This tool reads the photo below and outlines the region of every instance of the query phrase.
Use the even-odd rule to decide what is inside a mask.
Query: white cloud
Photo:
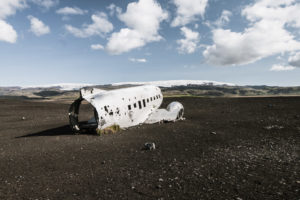
[[[127,28],[123,28],[118,32],[113,33],[109,39],[106,49],[112,54],[118,55],[136,48],[144,46],[146,43],[146,41],[141,33],[135,30],[129,29]]]
[[[299,52],[295,54],[290,56],[288,60],[288,61],[291,66],[300,67],[300,52]]]
[[[31,0],[31,1],[39,6],[44,8],[47,9],[48,9],[55,6],[59,4],[59,0]]]
[[[144,58],[130,58],[128,59],[132,62],[142,63],[146,63],[148,61]]]
[[[232,15],[232,13],[231,12],[227,10],[223,10],[221,15],[219,19],[215,21],[215,23],[214,24],[218,27],[222,27],[228,23],[229,23],[230,19],[230,18]]]
[[[213,29],[217,28],[221,28],[226,25],[230,22],[230,17],[232,16],[232,12],[231,12],[227,10],[223,10],[220,17],[215,21],[214,22],[206,21],[203,23],[206,25],[210,28]]]
[[[185,38],[183,39],[177,40],[177,43],[181,46],[178,48],[179,52],[180,53],[187,53],[189,54],[194,53],[197,47],[197,45],[199,41],[199,34],[198,32],[194,32],[190,29],[186,27],[182,27],[181,30],[182,36],[183,34]]]
[[[113,29],[113,25],[108,21],[107,16],[105,13],[101,12],[102,13],[94,14],[91,17],[91,18],[93,22],[92,24],[84,24],[81,29],[79,28],[74,27],[70,25],[67,25],[65,26],[66,30],[72,34],[76,37],[85,38],[98,35],[99,36],[103,37],[105,34],[111,32]]]
[[[270,69],[270,71],[278,71],[276,72],[281,71],[291,71],[295,69],[295,67],[291,66],[277,65],[273,65]]]
[[[0,19],[4,19],[8,16],[13,15],[15,14],[17,10],[19,10],[23,9],[27,7],[26,2],[25,0],[1,0],[0,3]]]
[[[294,51],[300,49],[300,42],[296,40],[294,35],[285,28],[289,25],[294,27],[298,25],[300,19],[300,9],[294,9],[300,5],[300,4],[290,4],[293,0],[279,1],[261,0],[252,5],[245,8],[242,13],[249,21],[250,19],[249,27],[242,32],[234,32],[228,29],[224,29],[220,28],[212,30],[214,44],[206,47],[206,49],[203,54],[207,62],[216,65],[235,65],[252,63],[263,58],[281,53]],[[299,16],[298,18],[293,16]],[[290,14],[291,18],[288,17]]]
[[[183,26],[188,24],[192,22],[197,20],[197,17],[202,16],[203,18],[208,2],[208,0],[173,0],[173,3],[176,5],[177,9],[176,16],[174,20],[172,21],[171,26],[175,27],[178,26]]]
[[[37,18],[32,16],[28,16],[29,21],[30,19],[31,26],[30,31],[34,33],[36,36],[40,36],[50,33],[50,29],[49,26],[45,25],[42,21]]]
[[[27,7],[26,2],[25,0],[0,0],[0,41],[8,42],[10,43],[14,43],[17,41],[17,37],[18,37],[17,33],[13,27],[5,21],[3,20],[7,18],[7,17],[15,14],[17,10],[19,10],[23,9]]]
[[[114,4],[113,3],[111,4],[106,8],[111,12],[109,13],[111,17],[112,16],[115,14],[120,15],[122,13],[122,9]]]
[[[254,22],[264,19],[265,20],[272,20],[279,21],[286,24],[286,25],[294,27],[300,27],[300,6],[299,1],[293,0],[260,0],[255,3],[255,4],[248,6],[242,11],[242,15],[246,17],[249,21]]]
[[[87,10],[83,10],[77,7],[63,7],[65,8],[61,8],[56,11],[57,14],[66,15],[83,15],[89,12]]]
[[[100,44],[92,44],[91,47],[91,49],[96,50],[103,50],[104,48],[105,47]]]
[[[117,32],[113,33],[109,39],[106,49],[112,54],[119,54],[130,51],[130,50],[141,47],[147,44],[147,43],[161,40],[162,38],[158,33],[160,23],[168,18],[168,14],[161,8],[160,4],[155,1],[157,0],[140,0],[137,2],[128,3],[127,10],[125,13],[119,15],[119,19],[125,23],[129,28],[124,28]]]
[[[0,41],[3,41],[11,43],[15,43],[17,39],[17,34],[13,27],[9,24],[5,22],[6,21],[0,19]]]

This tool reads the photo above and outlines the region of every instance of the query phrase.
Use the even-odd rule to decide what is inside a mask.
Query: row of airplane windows
[[[144,98],[141,103],[141,101],[138,101],[139,110],[140,109],[142,109],[142,103],[143,101],[143,107],[146,107],[146,102],[149,103],[151,101],[153,101],[159,98],[161,98],[161,95],[156,95],[156,96],[145,99]],[[128,110],[131,110],[132,109],[131,105],[128,105]],[[134,103],[133,106],[135,108],[137,108],[137,103]]]
[[[143,106],[146,107],[146,100],[148,104],[151,101],[153,101],[159,98],[161,98],[161,95],[157,95],[146,99],[143,99],[141,103],[141,101],[138,101],[139,109],[142,109],[142,103],[143,101]],[[109,106],[105,106],[101,108],[102,111],[104,107],[105,112],[109,114],[109,115],[113,115],[113,111],[108,109]],[[131,105],[128,105],[128,110],[131,110],[132,109]],[[133,106],[135,108],[137,107],[137,103],[134,103]],[[119,114],[119,110],[118,109],[116,113]],[[106,114],[105,115],[106,117]]]

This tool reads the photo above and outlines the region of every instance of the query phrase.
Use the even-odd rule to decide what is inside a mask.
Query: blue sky
[[[25,85],[37,85],[61,83],[86,83],[101,84],[130,81],[181,80],[209,80],[246,85],[300,85],[300,0],[294,0],[150,0],[139,0],[133,1],[121,0],[0,0],[0,86]]]

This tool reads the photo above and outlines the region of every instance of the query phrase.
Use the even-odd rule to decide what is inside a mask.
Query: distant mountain
[[[185,86],[190,85],[222,85],[235,86],[235,84],[221,82],[204,80],[169,80],[165,81],[160,81],[140,82],[124,82],[108,84],[104,85],[106,86],[110,86],[108,85],[114,86],[135,85],[153,85],[161,87]],[[104,86],[102,85],[93,84],[77,83],[62,83],[60,84],[43,85],[27,86],[20,87],[18,88],[25,89],[57,89],[62,91],[66,91],[79,90],[80,88],[87,87],[100,86]]]
[[[125,82],[115,83],[111,84],[114,86],[127,85],[153,85],[161,87],[170,87],[179,86],[198,85],[212,85],[216,86],[219,85],[236,86],[235,84],[229,83],[219,82],[215,81],[201,80],[169,80],[165,81],[159,81],[141,82]]]
[[[79,83],[63,83],[59,84],[44,85],[28,86],[24,86],[20,88],[23,89],[36,89],[41,88],[39,89],[55,88],[63,91],[67,91],[78,90],[81,88],[89,86],[93,86],[93,84]]]
[[[47,85],[15,87],[0,87],[0,98],[19,99],[37,99],[60,100],[73,100],[79,97],[79,89],[84,87],[87,88],[93,88],[93,87],[105,90],[109,90],[140,85],[152,85],[159,86],[165,96],[190,96],[213,97],[238,97],[245,96],[243,97],[256,96],[276,96],[295,95],[300,96],[300,87],[289,87],[267,86],[240,86],[230,83],[202,80],[170,80],[166,81],[138,82],[125,82],[102,85],[67,83]]]

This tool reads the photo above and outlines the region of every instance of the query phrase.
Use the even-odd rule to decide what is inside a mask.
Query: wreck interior
[[[78,98],[78,99],[74,101],[71,105],[69,109],[69,119],[70,125],[74,133],[78,133],[77,134],[85,132],[91,132],[95,131],[98,126],[98,115],[97,111],[92,105],[82,98]],[[80,107],[84,106],[88,108],[83,112],[82,113]]]

